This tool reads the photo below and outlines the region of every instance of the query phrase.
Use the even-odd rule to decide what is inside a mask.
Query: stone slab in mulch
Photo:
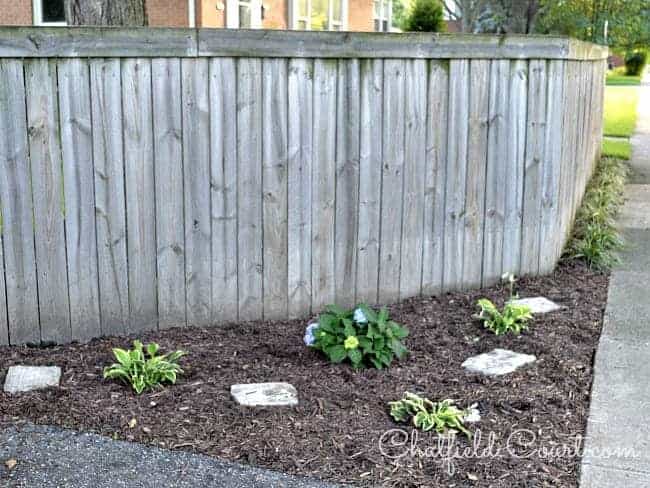
[[[528,306],[533,314],[541,314],[553,312],[561,309],[563,307],[545,297],[539,297],[532,297],[512,300],[512,303],[522,305]]]
[[[239,405],[251,407],[271,407],[294,406],[298,406],[298,394],[294,386],[287,383],[275,382],[269,383],[258,383],[240,384],[232,385],[230,390],[233,398]]]
[[[61,369],[56,366],[33,366],[15,365],[10,367],[6,376],[4,386],[4,392],[11,393],[25,392],[45,388],[58,386],[61,378]]]
[[[520,279],[518,289],[522,296],[545,296],[566,306],[562,313],[538,315],[520,336],[496,336],[472,319],[478,298],[487,297],[501,307],[509,294],[507,288],[498,287],[407,300],[389,308],[392,317],[411,329],[406,343],[411,355],[385,370],[353,370],[348,364],[330,364],[319,352],[304,346],[303,337],[307,320],[273,321],[199,328],[180,328],[144,334],[139,339],[159,342],[163,352],[179,349],[189,352],[179,361],[186,372],[174,386],[137,395],[119,382],[102,380],[102,368],[113,361],[111,347],[130,347],[132,338],[105,338],[88,343],[37,349],[0,347],[0,371],[12,364],[59,364],[64,370],[60,388],[10,395],[0,393],[0,419],[13,423],[17,417],[42,424],[52,424],[175,450],[185,450],[283,472],[361,486],[456,487],[576,486],[579,467],[579,458],[546,456],[516,456],[506,451],[496,459],[464,458],[454,460],[452,475],[439,459],[421,459],[409,453],[395,460],[379,449],[382,436],[393,429],[411,430],[407,424],[396,424],[389,414],[388,402],[401,398],[406,390],[421,393],[433,400],[452,399],[462,409],[476,403],[482,419],[469,428],[475,432],[481,428],[484,441],[491,432],[498,446],[504,446],[513,433],[522,429],[535,433],[535,446],[551,448],[584,433],[592,375],[592,359],[600,331],[608,278],[578,265],[564,264],[548,277]],[[301,404],[292,408],[253,409],[240,406],[230,397],[230,385],[264,381],[286,381],[297,387]],[[466,358],[499,348],[537,356],[538,361],[507,375],[490,377],[465,373],[461,365]],[[419,434],[417,444],[422,449],[438,444],[436,432]],[[459,435],[458,448],[471,446],[470,441]]]
[[[498,348],[489,352],[480,354],[469,358],[463,362],[461,366],[471,372],[491,376],[497,376],[511,373],[523,366],[535,362],[537,358],[533,355],[523,354],[508,350]]]

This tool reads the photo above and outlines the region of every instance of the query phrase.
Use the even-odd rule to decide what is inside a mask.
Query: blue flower
[[[362,309],[358,308],[354,310],[353,320],[356,322],[360,324],[364,324],[368,322],[368,320],[364,313]]]
[[[315,338],[316,339],[314,334],[316,330],[319,326],[320,325],[316,322],[317,323],[312,323],[308,325],[305,331],[304,339],[304,343],[308,346],[313,346],[315,342]]]

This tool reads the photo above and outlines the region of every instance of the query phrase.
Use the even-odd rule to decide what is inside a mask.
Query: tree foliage
[[[443,6],[439,0],[415,0],[412,5],[410,10],[404,22],[404,31],[429,32],[439,32],[445,30],[445,24],[443,16]]]
[[[565,35],[626,50],[650,45],[650,1],[644,0],[541,0],[541,13],[537,28],[539,33]],[[605,28],[607,24],[607,34]]]

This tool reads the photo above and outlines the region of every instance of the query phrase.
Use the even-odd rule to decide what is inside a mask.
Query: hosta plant
[[[130,350],[115,348],[112,351],[118,362],[104,368],[104,378],[121,380],[132,387],[137,394],[141,394],[145,390],[160,386],[164,383],[175,383],[178,375],[184,373],[177,361],[185,354],[182,350],[162,355],[158,355],[159,347],[156,343],[151,343],[145,346],[137,339],[133,343],[134,348]]]
[[[475,317],[483,322],[484,327],[488,329],[497,335],[500,335],[511,332],[517,335],[523,330],[528,329],[528,323],[533,317],[530,307],[526,305],[517,304],[510,301],[507,302],[501,312],[495,304],[488,299],[479,299],[477,304],[480,309],[480,313]]]
[[[398,422],[407,422],[411,421],[415,427],[424,431],[429,431],[433,429],[440,434],[459,431],[471,438],[470,432],[463,426],[463,421],[469,412],[459,409],[454,405],[452,400],[447,399],[439,402],[433,402],[430,400],[412,393],[406,392],[401,400],[389,402],[391,416]]]
[[[377,312],[364,304],[360,304],[354,310],[345,310],[334,305],[328,306],[325,312],[320,315],[317,324],[310,324],[305,335],[305,343],[314,349],[322,351],[331,362],[338,363],[348,360],[355,369],[370,366],[380,369],[391,365],[394,358],[402,359],[406,354],[407,350],[402,341],[408,336],[408,330],[390,319],[388,311],[384,309]]]

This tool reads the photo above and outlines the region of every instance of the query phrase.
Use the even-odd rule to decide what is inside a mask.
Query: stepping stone
[[[231,386],[231,394],[234,400],[240,405],[250,407],[267,407],[290,406],[297,406],[299,402],[296,390],[294,386],[288,383],[265,383],[237,384]]]
[[[495,376],[507,374],[513,372],[522,366],[536,361],[536,357],[532,355],[522,354],[503,349],[494,349],[493,351],[475,356],[468,359],[462,363],[462,367],[473,373],[478,373],[490,376]]]
[[[563,307],[544,297],[530,297],[532,298],[515,299],[510,303],[521,305],[525,305],[529,306],[533,314],[542,314],[552,312],[560,309]]]
[[[50,387],[58,387],[61,375],[61,369],[56,366],[45,367],[27,366],[10,366],[3,386],[6,393],[12,393],[25,392]]]

